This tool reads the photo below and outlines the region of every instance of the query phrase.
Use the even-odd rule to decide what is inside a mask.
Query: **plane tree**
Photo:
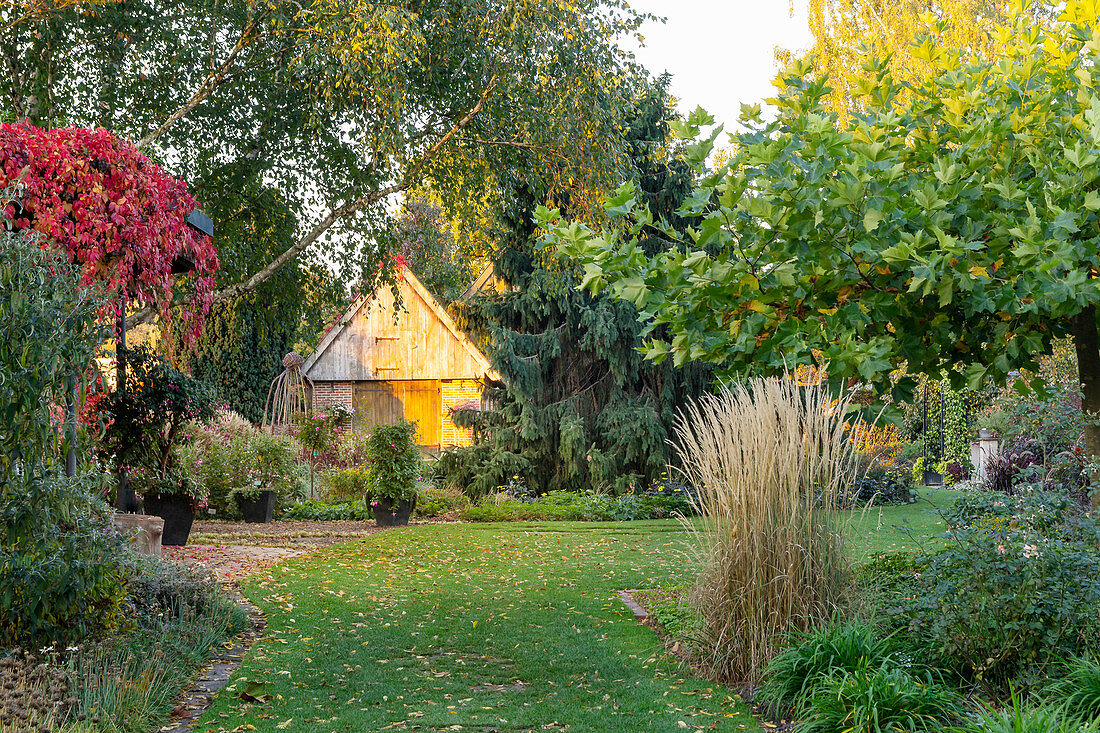
[[[698,177],[679,212],[693,223],[684,236],[664,228],[674,246],[647,257],[637,239],[654,219],[631,184],[621,187],[606,204],[614,225],[598,232],[543,208],[538,215],[561,252],[584,266],[583,287],[633,302],[653,335],[644,347],[648,358],[716,362],[729,374],[776,371],[801,363],[824,367],[832,380],[865,383],[901,398],[911,396],[915,377],[890,377],[903,364],[910,374],[944,375],[956,387],[1009,379],[1016,369],[1037,370],[1037,361],[1058,337],[1074,336],[1086,414],[1100,413],[1100,353],[1097,318],[1100,289],[1100,102],[1095,83],[1100,53],[1098,5],[1090,0],[1070,0],[1055,21],[1041,25],[1019,4],[1007,25],[996,29],[998,51],[978,61],[944,45],[945,26],[932,24],[910,52],[939,72],[908,83],[896,80],[885,58],[865,57],[870,77],[858,86],[860,104],[843,128],[829,105],[830,86],[808,59],[794,62],[782,77],[773,117],[764,118],[759,107],[745,107],[732,160],[715,170],[706,165],[719,130],[701,109],[677,127]],[[1093,419],[1085,430],[1088,454],[1100,458],[1100,427]]]

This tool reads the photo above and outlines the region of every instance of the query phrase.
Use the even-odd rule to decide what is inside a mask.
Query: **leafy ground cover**
[[[667,656],[651,630],[637,623],[614,591],[689,578],[688,536],[674,520],[629,523],[574,523],[444,524],[387,531],[291,560],[243,583],[244,593],[268,614],[268,632],[196,730],[211,733],[253,730],[326,731],[393,730],[759,730],[750,713],[732,690],[687,676],[674,658]]]

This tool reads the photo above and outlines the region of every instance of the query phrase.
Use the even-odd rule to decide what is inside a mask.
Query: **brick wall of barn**
[[[468,446],[473,444],[473,431],[454,424],[451,418],[451,410],[457,407],[463,408],[468,407],[480,408],[482,397],[482,381],[466,379],[464,380],[443,380],[442,385],[442,407],[443,411],[442,432],[442,446]]]

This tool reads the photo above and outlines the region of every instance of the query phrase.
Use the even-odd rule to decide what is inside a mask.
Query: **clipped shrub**
[[[676,516],[691,516],[693,511],[683,511],[685,504],[691,501],[685,494],[624,494],[616,497],[594,492],[585,493],[566,491],[551,491],[537,496],[517,498],[507,491],[485,496],[476,504],[458,502],[456,507],[460,517],[468,521],[629,521],[643,519],[658,519]]]
[[[870,668],[879,668],[891,659],[893,652],[889,638],[885,638],[871,625],[859,620],[850,620],[846,622],[792,635],[789,646],[770,661],[765,672],[765,682],[756,698],[777,708],[789,706],[801,712],[818,693],[831,675],[850,673]]]
[[[703,616],[713,652],[711,662],[715,675],[742,681],[755,680],[792,631],[806,631],[833,618],[845,601],[848,585],[848,560],[842,540],[851,513],[835,511],[852,506],[856,459],[842,418],[848,406],[845,397],[837,401],[820,385],[803,385],[790,376],[780,379],[754,379],[723,388],[716,395],[702,397],[682,411],[676,425],[676,442],[689,484],[701,487],[697,502],[701,520],[687,525],[695,533],[702,569],[691,598]]]
[[[896,733],[900,731],[942,731],[948,724],[958,720],[961,712],[961,698],[956,692],[935,682],[928,672],[919,677],[889,663],[876,667],[867,667],[845,672],[835,671],[820,682],[820,692],[806,702],[804,718],[797,729],[800,733]]]

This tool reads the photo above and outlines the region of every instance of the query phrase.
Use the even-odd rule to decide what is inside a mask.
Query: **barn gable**
[[[447,313],[409,270],[404,269],[398,283],[403,309],[394,320],[394,295],[387,286],[359,298],[324,338],[316,351],[307,360],[302,370],[315,382],[381,380],[410,380],[499,379],[488,360],[455,324]]]

